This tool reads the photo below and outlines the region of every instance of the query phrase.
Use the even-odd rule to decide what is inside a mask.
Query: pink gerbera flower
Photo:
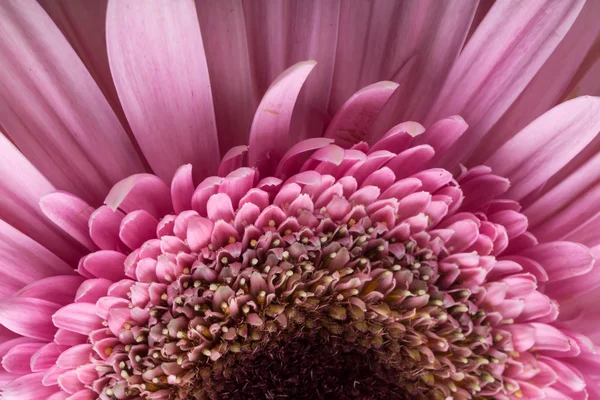
[[[0,129],[0,236],[0,397],[5,400],[166,399],[600,399],[599,312],[600,267],[593,264],[600,254],[599,147],[600,98],[580,95],[600,95],[599,0],[482,1],[247,1],[129,1],[7,0],[0,2]]]

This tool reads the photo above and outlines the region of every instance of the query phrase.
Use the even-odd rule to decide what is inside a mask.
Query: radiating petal
[[[306,61],[294,65],[281,74],[272,84],[263,98],[254,117],[250,134],[248,161],[249,166],[258,167],[261,174],[271,172],[284,154],[289,144],[294,142],[294,138],[290,137],[290,126],[293,110],[299,93],[308,75],[313,69],[316,63],[312,61]]]
[[[369,132],[373,122],[390,97],[398,87],[398,83],[387,81],[382,81],[368,86],[358,91],[347,100],[337,112],[328,127],[324,135],[326,137],[335,139],[335,143],[346,149],[357,143],[370,139],[367,135]]]
[[[595,137],[600,130],[600,98],[592,97],[581,97],[562,104],[549,111],[529,125],[492,155],[485,164],[490,166],[496,174],[509,178],[512,185],[506,194],[508,198],[519,200],[542,184],[568,162]]]
[[[496,2],[465,47],[457,61],[453,66],[435,104],[424,121],[426,127],[440,118],[459,113],[471,127],[458,141],[451,152],[440,161],[444,164],[453,167],[471,154],[482,138],[516,99],[542,66],[568,31],[583,6],[584,1],[576,0],[556,2],[551,0],[524,3],[516,2]]]
[[[91,202],[100,200],[111,184],[128,175],[143,170],[139,157],[118,119],[99,88],[75,52],[60,31],[37,2],[29,0],[3,2],[0,17],[0,34],[3,38],[0,53],[4,61],[0,76],[0,122],[11,138],[38,169],[43,170],[50,181],[60,189],[67,190]]]
[[[0,134],[0,182],[0,189],[3,194],[0,198],[0,218],[41,244],[62,258],[70,262],[76,262],[83,254],[84,249],[65,233],[46,218],[39,206],[39,198],[56,190],[49,182],[16,148],[6,137]]]
[[[184,163],[192,163],[197,179],[216,173],[219,151],[212,97],[209,89],[210,85],[202,40],[195,6],[192,0],[173,2],[164,0],[147,3],[117,1],[109,1],[106,26],[109,63],[119,98],[136,139],[154,172],[166,181],[170,181],[177,168]]]
[[[564,93],[585,56],[600,33],[600,26],[597,22],[597,16],[600,12],[600,1],[587,1],[571,28],[555,50],[522,93],[490,131],[469,160],[469,165],[476,165],[484,161],[498,148],[528,124],[556,104],[561,102],[560,98]],[[593,93],[576,91],[576,96]]]
[[[25,375],[16,379],[4,386],[2,395],[4,400],[37,400],[44,399],[56,392],[58,388],[55,386],[44,386],[41,381],[46,372],[38,372]]]
[[[241,0],[225,0],[221,1],[199,0],[196,4],[210,78],[217,127],[219,132],[228,132],[219,136],[219,146],[222,155],[226,153],[231,147],[247,144],[252,119],[258,102],[258,95],[251,74],[249,45],[244,17],[244,11]],[[223,49],[226,42],[227,50]]]
[[[44,196],[40,200],[40,207],[46,216],[58,226],[84,246],[91,251],[98,249],[89,235],[88,222],[94,209],[88,204],[76,196],[65,192],[55,192]]]
[[[0,301],[0,323],[7,328],[24,336],[42,340],[52,340],[57,329],[52,323],[52,316],[61,306],[58,304],[44,300],[32,298],[12,298]],[[27,319],[22,317],[27,315]]]

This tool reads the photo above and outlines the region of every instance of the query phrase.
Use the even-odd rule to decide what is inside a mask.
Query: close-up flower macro
[[[497,399],[600,400],[600,96],[600,0],[0,0],[0,400],[429,400]]]

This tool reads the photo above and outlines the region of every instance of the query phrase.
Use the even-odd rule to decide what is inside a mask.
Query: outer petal
[[[334,112],[358,89],[382,79],[397,81],[398,73],[408,61],[416,55],[416,65],[410,74],[411,85],[405,93],[409,100],[398,107],[397,112],[381,130],[380,135],[399,122],[407,120],[421,120],[423,113],[430,105],[446,76],[447,72],[461,49],[477,4],[475,1],[452,1],[441,3],[434,1],[382,1],[378,2],[346,1],[341,2],[339,37],[334,74],[330,112]]]
[[[588,51],[600,33],[600,25],[597,20],[600,13],[600,1],[587,1],[571,28],[555,50],[522,93],[490,131],[469,160],[469,165],[478,165],[486,159],[498,148],[533,120],[558,103]],[[580,94],[593,94],[584,92]]]
[[[283,73],[274,81],[261,102],[254,118],[251,129],[249,145],[249,165],[258,167],[261,173],[272,171],[285,152],[289,144],[293,139],[290,135],[290,126],[292,114],[298,95],[303,84],[315,65],[315,61],[308,61],[299,63],[291,67]]]
[[[443,159],[444,165],[454,166],[473,151],[481,139],[515,100],[541,67],[568,31],[583,6],[584,0],[573,0],[557,2],[552,0],[539,0],[525,3],[506,1],[496,2],[465,47],[450,73],[435,104],[425,120],[426,126],[438,119],[449,115],[460,114],[471,127],[458,141],[452,153]]]
[[[68,275],[73,273],[73,269],[66,263],[42,246],[25,235],[4,222],[0,220],[0,259],[0,273],[4,285],[14,282],[20,283],[22,287],[29,283],[48,277],[56,275]]]
[[[76,196],[65,192],[55,192],[45,196],[40,199],[40,207],[46,216],[66,232],[89,250],[92,251],[97,249],[89,234],[88,223],[94,209],[88,204]]]
[[[518,200],[534,190],[548,179],[570,160],[593,139],[600,130],[600,98],[590,97],[581,97],[562,104],[549,111],[529,125],[522,131],[503,146],[486,162],[496,174],[509,178],[511,182],[511,187],[506,194],[507,197]]]
[[[7,328],[26,337],[43,340],[52,340],[57,329],[52,323],[52,316],[61,306],[55,303],[44,300],[29,298],[15,298],[0,301],[0,323]],[[27,319],[22,317],[27,315]]]
[[[65,233],[46,218],[38,204],[41,197],[55,190],[49,182],[15,147],[6,137],[0,134],[0,189],[3,193],[0,197],[0,218],[38,242],[64,259],[74,263],[83,255],[84,249]]]
[[[219,145],[222,155],[235,145],[243,145],[247,143],[254,112],[258,103],[258,94],[251,75],[249,46],[243,8],[241,0],[226,0],[220,1],[200,0],[196,2],[211,82],[218,131],[228,133],[219,135]],[[227,44],[226,51],[223,45]]]
[[[41,7],[33,0],[2,2],[0,16],[0,35],[3,39],[0,48],[0,56],[4,61],[0,76],[0,123],[23,153],[58,187],[76,194],[88,201],[99,201],[112,183],[130,174],[143,170],[139,157],[116,116],[95,82],[71,46]]]
[[[272,82],[290,65],[306,60],[316,60],[319,65],[307,80],[294,111],[294,122],[291,127],[293,140],[289,146],[308,137],[321,136],[324,124],[328,123],[327,107],[329,102],[338,34],[340,0],[332,0],[325,2],[317,0],[309,0],[298,2],[275,2],[268,0],[244,0],[244,7],[253,75],[259,95],[264,93]]]
[[[148,3],[134,2],[110,1],[107,13],[107,36],[108,52],[111,69],[120,100],[135,137],[154,172],[166,181],[170,181],[177,168],[184,163],[191,162],[198,178],[216,173],[219,155],[216,127],[208,74],[203,45],[194,3],[190,0],[174,2],[161,0]]]
[[[42,383],[42,379],[46,372],[39,372],[23,376],[10,382],[9,384],[3,387],[3,399],[8,400],[37,400],[44,399],[56,392],[57,388],[56,386],[44,386]]]
[[[324,135],[325,137],[334,138],[337,145],[348,148],[357,143],[369,139],[367,136],[373,122],[390,97],[399,86],[396,82],[383,81],[368,86],[362,89],[349,98],[338,111],[329,125]]]

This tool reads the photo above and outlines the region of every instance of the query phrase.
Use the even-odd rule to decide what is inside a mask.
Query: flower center
[[[398,398],[400,392],[408,398],[446,398],[456,391],[475,393],[499,389],[494,364],[507,359],[502,343],[494,344],[486,314],[475,305],[480,302],[468,287],[474,283],[467,274],[459,281],[455,268],[439,263],[439,259],[451,261],[442,236],[425,234],[413,235],[405,229],[389,230],[385,224],[375,220],[384,203],[367,210],[362,205],[348,212],[341,224],[325,212],[315,214],[307,209],[297,209],[289,216],[290,207],[267,206],[241,238],[223,226],[213,227],[212,242],[189,243],[190,227],[210,226],[212,222],[194,214],[179,216],[188,226],[188,244],[168,234],[146,244],[128,258],[126,265],[139,281],[130,287],[131,302],[124,308],[111,308],[106,324],[120,342],[109,350],[105,394],[124,393],[128,398],[155,393],[171,399],[268,398]],[[479,256],[475,256],[473,267],[480,265]],[[113,340],[103,337],[96,344]]]

